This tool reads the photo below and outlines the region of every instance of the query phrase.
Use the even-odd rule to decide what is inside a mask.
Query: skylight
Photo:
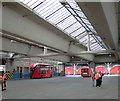
[[[74,0],[65,0],[68,1],[64,3],[60,3],[59,0],[20,0],[22,3],[26,5],[34,11],[39,15],[44,18],[49,22],[50,22],[58,27],[66,33],[75,38],[77,39],[75,40],[79,40],[80,43],[86,46],[88,45],[88,32],[91,32],[90,36],[89,34],[90,40],[90,49],[93,50],[103,50],[107,49],[107,48],[100,37],[98,36],[96,31],[93,27],[92,25],[87,18],[80,8]]]

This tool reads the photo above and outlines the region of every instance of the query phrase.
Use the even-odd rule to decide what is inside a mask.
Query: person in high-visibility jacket
[[[102,78],[104,75],[101,71],[100,73],[100,77],[101,75],[100,80],[100,85],[102,85]]]
[[[100,79],[101,76],[98,72],[96,75],[95,73],[96,83],[96,87],[99,86],[100,88],[101,85],[100,84],[101,80]]]
[[[93,73],[91,77],[92,83],[93,88],[94,86],[95,74]]]
[[[1,77],[0,75],[0,77],[2,80],[2,91],[5,90],[6,90],[6,77],[4,73],[3,72]]]

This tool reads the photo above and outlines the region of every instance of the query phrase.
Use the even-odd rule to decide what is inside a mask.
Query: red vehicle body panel
[[[110,71],[112,74],[120,74],[120,66],[116,66],[118,65],[115,66],[114,65]]]
[[[74,73],[74,69],[72,68],[65,68],[65,74],[68,75],[73,75]]]
[[[54,70],[53,65],[47,64],[32,64],[30,68],[31,73],[32,71],[31,78],[43,78],[54,77],[54,73],[53,72]]]
[[[102,66],[98,66],[98,68],[97,66],[95,70],[96,72],[109,73],[107,69],[108,68],[106,68]]]
[[[77,74],[81,74],[81,69],[83,68],[79,68],[77,72]]]
[[[87,77],[91,76],[92,72],[91,68],[86,67],[82,67],[81,70],[81,76],[86,77]]]

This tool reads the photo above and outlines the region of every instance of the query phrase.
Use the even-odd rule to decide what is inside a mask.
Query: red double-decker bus
[[[31,76],[31,78],[45,78],[54,77],[54,70],[53,65],[47,64],[42,64],[36,63],[38,64],[32,64],[30,68]]]
[[[92,73],[92,72],[91,68],[86,67],[82,67],[81,70],[81,76],[86,77],[90,77]]]

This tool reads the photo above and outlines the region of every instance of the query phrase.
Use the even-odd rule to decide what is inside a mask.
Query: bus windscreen
[[[82,72],[88,72],[88,69],[82,69]]]

